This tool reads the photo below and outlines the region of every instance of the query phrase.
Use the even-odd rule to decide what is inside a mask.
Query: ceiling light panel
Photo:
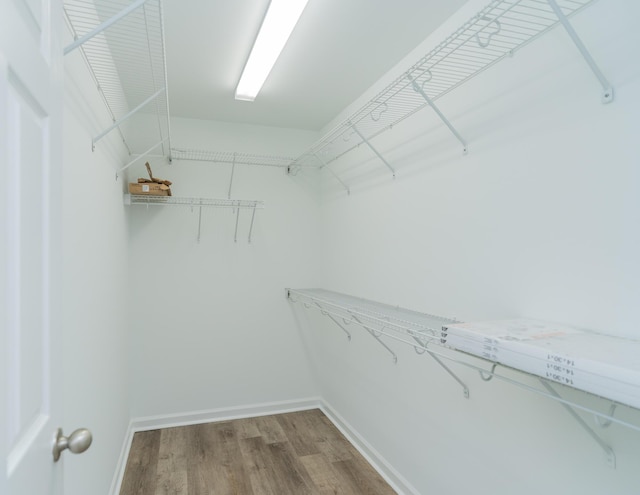
[[[236,89],[235,100],[254,101],[272,69],[298,21],[306,5],[309,0],[271,0],[269,7]]]

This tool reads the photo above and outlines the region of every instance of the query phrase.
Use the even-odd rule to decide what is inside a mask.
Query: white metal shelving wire
[[[238,231],[240,215],[241,210],[246,211],[251,211],[251,217],[248,234],[248,242],[251,243],[252,233],[255,219],[256,209],[264,209],[264,201],[250,200],[199,198],[167,196],[139,195],[125,194],[124,199],[125,205],[164,206],[177,206],[188,207],[192,209],[198,208],[198,224],[197,241],[200,242],[201,234],[202,208],[215,208],[232,209],[236,216],[235,225],[234,242],[238,241]]]
[[[351,334],[348,328],[353,324],[363,328],[391,353],[393,360],[397,363],[397,355],[381,338],[385,337],[410,345],[420,354],[427,353],[433,358],[462,386],[465,397],[469,398],[469,388],[443,361],[451,362],[477,370],[484,381],[489,381],[494,377],[559,402],[594,441],[602,448],[607,462],[611,467],[615,467],[615,456],[612,450],[575,410],[595,415],[597,426],[606,427],[612,422],[639,431],[640,426],[614,417],[614,412],[618,404],[607,400],[610,409],[605,413],[563,398],[553,387],[556,383],[539,377],[534,377],[542,383],[543,389],[537,388],[513,377],[500,373],[499,369],[514,370],[496,362],[489,361],[443,346],[440,340],[442,327],[457,321],[453,319],[418,312],[321,289],[285,289],[289,302],[302,304],[305,308],[316,310],[333,321],[347,336],[351,341]],[[534,376],[520,370],[515,370],[528,376]],[[585,391],[581,391],[590,396],[594,396]]]
[[[613,90],[567,19],[595,0],[495,0],[402,74],[372,99],[325,135],[294,162],[293,166],[313,166],[329,170],[349,193],[349,187],[328,167],[331,163],[355,148],[364,144],[379,158],[395,177],[395,169],[374,146],[372,140],[385,131],[427,106],[431,106],[462,146],[463,152],[467,152],[467,142],[435,104],[438,99],[516,51],[557,25],[562,24],[603,87],[602,100],[607,103],[613,99]]]
[[[104,137],[116,129],[134,159],[123,166],[122,171],[154,150],[170,158],[171,141],[162,4],[160,0],[64,0],[64,10],[66,19],[75,41],[65,48],[65,54],[80,50],[109,113],[113,123],[92,139],[93,147]],[[147,136],[134,144],[141,149],[132,149],[130,131],[138,125],[144,125]]]
[[[243,165],[264,166],[282,168],[288,168],[295,158],[290,157],[232,152],[200,150],[194,149],[183,149],[173,148],[171,157],[175,160],[202,161],[214,163],[237,164]]]
[[[228,197],[230,200],[236,165],[262,166],[288,169],[293,161],[293,158],[280,156],[255,154],[231,152],[190,149],[183,149],[173,148],[171,157],[175,160],[196,161],[202,161],[211,163],[226,164],[231,165],[228,193]]]

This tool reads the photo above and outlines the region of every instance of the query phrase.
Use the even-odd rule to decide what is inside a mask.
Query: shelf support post
[[[420,94],[427,103],[434,111],[442,121],[449,129],[455,137],[459,140],[463,147],[463,154],[467,154],[468,149],[466,141],[464,139],[458,132],[451,123],[435,104],[432,99],[428,96],[424,90],[415,80],[410,74],[407,74],[407,78],[411,83],[414,90],[415,91]]]
[[[102,132],[97,136],[93,138],[92,143],[92,150],[95,150],[95,144],[106,135],[114,129],[119,126],[135,114],[142,108],[152,101],[165,91],[165,88],[163,87],[151,96],[137,106],[132,110],[122,117],[116,121],[109,127]],[[160,142],[164,144],[165,139]]]
[[[198,218],[198,224],[197,241],[198,245],[200,243],[201,235],[201,226],[202,210],[202,206],[199,207]]]
[[[397,364],[397,356],[390,347],[389,348],[383,340],[370,328],[364,324],[352,313],[350,313],[352,318],[363,328],[387,350],[392,356],[394,364]]]
[[[547,0],[549,4],[568,34],[576,46],[594,74],[601,84],[603,89],[601,102],[605,104],[614,100],[614,90],[598,66],[588,50],[567,18],[555,0]]]
[[[248,239],[248,243],[251,243],[251,238],[254,221],[256,211],[256,207],[254,204],[252,215],[249,232]]]
[[[313,155],[318,161],[321,165],[321,169],[324,168],[328,170],[334,177],[344,188],[349,196],[350,194],[350,189],[340,178],[323,160],[319,157],[317,153],[314,152]]]
[[[236,211],[235,233],[234,236],[234,242],[237,243],[237,236],[239,219],[240,209],[239,205],[238,204]]]
[[[234,175],[235,166],[236,158],[236,154],[234,151],[233,155],[232,166],[230,181],[228,192],[228,199],[231,199],[231,192]]]
[[[149,0],[138,0],[133,3],[121,11],[102,23],[90,32],[79,38],[69,45],[64,48],[64,55],[66,55],[105,30],[106,29],[128,15],[135,10],[145,4]]]
[[[392,173],[395,180],[395,174],[396,174],[395,170],[387,161],[377,150],[377,149],[373,147],[369,140],[364,137],[364,136],[352,122],[347,123],[362,140],[376,155],[387,167]]]
[[[571,416],[575,419],[578,424],[602,449],[604,453],[607,465],[613,469],[616,467],[616,458],[614,452],[587,424],[575,411],[572,407],[563,401],[560,401],[560,403]],[[562,398],[552,386],[543,379],[539,379],[546,390],[555,398],[562,400]]]

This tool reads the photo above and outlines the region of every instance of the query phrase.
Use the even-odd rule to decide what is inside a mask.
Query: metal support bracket
[[[347,123],[362,140],[377,156],[387,167],[392,173],[395,180],[395,174],[396,174],[395,170],[387,161],[371,144],[357,128],[356,125],[351,122]]]
[[[391,348],[387,346],[387,344],[376,334],[374,330],[369,327],[361,322],[355,315],[351,314],[351,318],[363,328],[387,350],[392,356],[394,364],[397,364],[398,359],[397,356]]]
[[[66,55],[105,30],[146,3],[149,0],[137,0],[121,11],[102,23],[90,32],[79,38],[69,45],[64,48],[64,55]]]
[[[603,89],[601,101],[605,104],[614,100],[614,89],[601,71],[590,53],[557,3],[556,0],[547,0],[550,6],[585,60],[594,74],[601,84]]]
[[[231,199],[231,192],[234,176],[236,158],[236,154],[234,151],[233,155],[232,166],[230,180],[228,192],[228,199]]]
[[[234,242],[237,243],[237,238],[238,226],[239,222],[240,208],[238,207],[237,206],[236,213],[235,231],[234,238]]]
[[[427,353],[457,382],[459,383],[463,390],[464,397],[468,399],[470,395],[469,389],[467,385],[445,364],[443,362],[439,357],[434,354],[428,349],[426,344],[416,337],[412,335],[412,337],[421,347]]]
[[[144,101],[137,106],[132,110],[122,117],[116,121],[109,127],[102,132],[97,136],[93,138],[92,143],[92,150],[95,150],[95,144],[101,139],[114,129],[119,126],[134,115],[141,109],[156,98],[165,91],[165,88],[163,87]],[[164,143],[164,138],[160,143]]]
[[[198,245],[200,243],[201,235],[201,228],[202,210],[202,206],[199,207],[198,218],[198,224],[197,241]]]
[[[321,169],[323,168],[329,171],[339,183],[343,186],[349,196],[350,194],[350,189],[330,167],[316,154],[318,153],[314,153],[313,156],[319,161],[321,165]]]
[[[127,169],[132,165],[147,155],[156,148],[163,144],[163,143],[167,141],[167,139],[166,138],[155,144],[150,148],[133,159],[127,164],[120,168],[118,171],[123,171]]]
[[[248,243],[251,243],[252,230],[253,228],[256,210],[256,209],[255,205],[253,208],[250,226],[248,237]]]
[[[616,465],[616,458],[614,452],[587,424],[575,411],[572,407],[563,401],[559,402],[565,409],[576,421],[581,428],[602,448],[608,466],[615,469]],[[562,398],[552,386],[541,378],[540,381],[547,391],[555,398],[562,400]]]
[[[322,315],[326,316],[332,320],[347,336],[349,343],[350,341],[351,343],[352,337],[349,331],[341,324],[336,320],[334,316],[328,313],[327,311],[323,309],[321,305],[314,301],[313,303],[320,311]]]
[[[467,154],[468,150],[468,147],[466,142],[446,117],[435,104],[432,99],[428,96],[424,90],[409,73],[406,78],[411,82],[413,89],[423,97],[427,103],[434,111],[442,121],[449,129],[455,137],[459,140],[463,147],[463,154]]]

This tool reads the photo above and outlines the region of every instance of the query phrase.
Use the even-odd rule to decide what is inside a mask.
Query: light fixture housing
[[[258,93],[261,89],[297,23],[306,5],[309,0],[271,0],[270,4],[236,89],[235,100],[254,101]]]

